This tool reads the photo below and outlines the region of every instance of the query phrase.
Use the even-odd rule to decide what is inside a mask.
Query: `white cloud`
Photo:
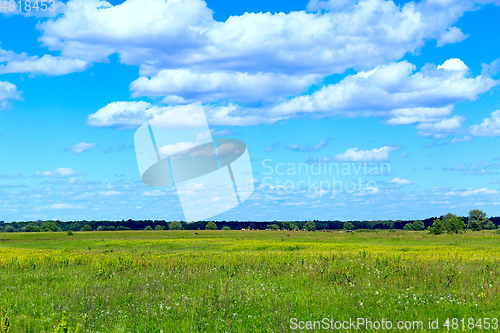
[[[301,92],[317,81],[319,75],[288,75],[269,73],[261,73],[253,74],[237,72],[197,72],[190,69],[171,69],[161,71],[151,78],[141,77],[131,83],[130,87],[133,92],[132,97],[148,96],[153,97],[165,97],[164,102],[168,104],[192,103],[202,99],[205,103],[223,100],[229,100],[243,103],[274,100],[278,96],[290,96]]]
[[[466,135],[462,137],[456,137],[452,139],[449,143],[451,144],[458,143],[470,142],[473,138],[471,136],[467,135]]]
[[[88,116],[87,125],[94,127],[111,127],[123,129],[128,128],[137,128],[149,120],[155,118],[155,127],[162,128],[204,128],[206,119],[192,109],[195,104],[176,106],[157,106],[147,102],[141,101],[136,102],[113,102],[102,108],[95,113]],[[271,124],[285,117],[272,117],[264,113],[264,110],[254,109],[248,109],[244,110],[236,104],[230,104],[226,106],[219,106],[205,105],[204,108],[208,121],[211,125],[222,126],[248,126],[262,124]]]
[[[69,168],[62,167],[51,171],[38,172],[33,176],[38,177],[56,177],[61,178],[77,176],[86,174],[83,172],[78,172]]]
[[[496,59],[496,60],[492,62],[489,64],[482,64],[482,70],[481,75],[483,76],[492,77],[496,75],[500,72],[500,59]]]
[[[461,128],[461,126],[465,118],[458,116],[453,116],[453,117],[436,122],[432,123],[421,123],[417,125],[417,129],[419,130],[418,134],[424,136],[428,136],[436,138],[445,138],[454,133]]]
[[[366,72],[362,72],[346,77],[338,83],[325,86],[312,94],[295,97],[285,102],[257,107],[243,107],[233,103],[225,105],[204,105],[209,124],[221,126],[248,126],[260,124],[270,124],[280,120],[292,118],[301,114],[311,114],[322,117],[382,117],[390,125],[441,122],[437,127],[443,126],[453,110],[454,103],[475,99],[481,94],[496,86],[499,82],[487,77],[468,77],[468,67],[460,59],[451,59],[439,66],[427,65],[415,74],[415,66],[405,61],[381,66]],[[138,126],[154,116],[169,111],[169,107],[152,106],[149,102],[113,102],[89,117],[88,124],[92,126],[102,126],[126,128]],[[167,119],[176,122],[176,126],[190,126],[188,120],[192,122],[191,118],[178,115]],[[462,118],[452,117],[452,123]]]
[[[457,190],[453,190],[446,193],[444,194],[447,196],[457,196],[464,197],[482,195],[493,195],[500,194],[500,191],[494,189],[480,188],[482,189],[477,189]]]
[[[385,161],[390,159],[390,153],[393,151],[398,149],[394,147],[385,146],[381,148],[376,148],[369,150],[359,150],[359,148],[351,148],[345,151],[334,156],[334,160],[338,161],[347,162],[366,162],[370,161],[372,162],[381,161]]]
[[[148,197],[156,197],[165,195],[167,193],[158,190],[155,190],[151,191],[144,191],[142,195]]]
[[[500,109],[491,113],[491,117],[483,119],[482,123],[479,125],[473,125],[470,129],[470,133],[475,136],[486,136],[491,137],[500,136]]]
[[[142,75],[152,75],[163,69],[186,68],[202,68],[214,71],[227,70],[257,73],[270,71],[284,73],[341,73],[350,68],[365,70],[390,61],[398,60],[408,52],[413,52],[425,44],[425,40],[442,38],[464,12],[473,8],[473,3],[468,1],[442,4],[425,1],[400,6],[391,1],[373,0],[363,0],[358,2],[344,1],[342,6],[336,6],[335,10],[323,12],[259,13],[246,13],[240,16],[231,16],[224,22],[218,22],[213,19],[211,11],[203,0],[129,0],[119,5],[113,6],[104,1],[90,0],[73,0],[68,2],[64,15],[40,24],[39,28],[43,33],[41,41],[52,50],[60,50],[64,56],[92,61],[101,61],[117,51],[123,63],[141,66]]]
[[[408,125],[423,122],[436,122],[443,118],[448,116],[452,113],[453,109],[453,104],[445,107],[428,107],[406,108],[397,109],[390,112],[390,119],[386,120],[386,124],[391,125]]]
[[[0,81],[0,110],[2,110],[6,109],[10,106],[11,102],[20,99],[20,96],[15,85],[9,82],[4,81]]]
[[[140,66],[140,77],[129,85],[133,96],[161,97],[164,104],[184,104],[199,100],[206,104],[207,118],[212,125],[243,126],[272,123],[306,113],[331,117],[375,116],[384,118],[389,125],[438,122],[451,115],[454,103],[474,99],[498,83],[487,77],[469,77],[467,67],[459,59],[451,59],[438,67],[430,65],[415,73],[415,66],[406,62],[386,64],[400,59],[409,52],[415,52],[429,40],[438,40],[438,44],[457,42],[466,36],[453,25],[463,13],[474,8],[473,1],[448,1],[426,0],[397,5],[392,1],[375,0],[347,1],[310,1],[308,9],[315,12],[298,11],[287,14],[253,13],[230,17],[224,22],[216,22],[203,0],[129,0],[115,6],[100,0],[72,0],[67,3],[64,15],[40,23],[41,41],[53,51],[60,51],[63,57],[89,62],[104,61],[113,53],[118,53],[122,63]],[[133,128],[168,110],[145,102],[113,102],[88,117],[88,125],[102,127]],[[310,95],[296,97],[282,103],[284,97],[296,96],[327,75],[345,72],[349,67],[360,72],[335,84],[326,86]],[[170,118],[178,126],[187,126],[188,117]],[[234,103],[247,103],[252,107],[242,106]]]
[[[25,53],[18,54],[11,51],[7,51],[0,48],[0,74],[17,73],[24,73],[39,74],[53,76],[62,75],[85,70],[88,66],[88,62],[78,59],[62,57],[59,56],[45,55],[40,58],[37,56],[29,56]]]
[[[80,154],[97,146],[97,144],[93,143],[92,143],[81,142],[73,146],[66,148],[67,151],[70,151],[76,154]]]
[[[450,27],[444,34],[440,36],[437,42],[437,47],[441,47],[447,44],[451,44],[463,41],[464,40],[469,36],[464,34],[463,33],[459,28],[455,27]]]
[[[71,209],[82,209],[85,207],[81,206],[68,204],[62,203],[64,204],[59,203],[57,204],[52,204],[54,205],[50,206],[50,209],[56,210]]]
[[[391,180],[390,183],[394,183],[400,185],[407,185],[411,184],[411,181],[407,180],[408,179],[395,178]]]
[[[53,49],[59,49],[65,55],[91,60],[102,60],[114,52],[119,51],[123,61],[130,63],[137,61],[142,62],[141,57],[147,62],[151,60],[145,53],[155,57],[160,49],[165,56],[170,57],[166,52],[171,51],[184,53],[188,49],[199,47],[204,41],[203,31],[207,24],[212,22],[211,12],[206,6],[205,2],[198,0],[130,0],[115,6],[105,1],[93,0],[73,0],[66,3],[66,10],[63,16],[40,24],[40,28],[44,33],[40,40]],[[150,48],[150,52],[143,51]]]
[[[443,64],[438,66],[438,69],[443,69],[449,71],[456,71],[465,72],[469,70],[469,69],[465,64],[464,62],[457,58],[453,58],[446,60]]]
[[[293,98],[272,108],[271,113],[275,115],[284,115],[291,116],[298,113],[314,113],[326,116],[342,116],[346,117],[369,116],[375,116],[387,118],[387,124],[407,124],[419,122],[435,122],[450,114],[454,103],[467,100],[474,100],[481,94],[496,86],[498,82],[490,78],[479,76],[472,78],[468,77],[468,69],[463,62],[458,59],[451,59],[439,66],[427,65],[419,72],[414,73],[415,66],[405,61],[381,66],[370,71],[358,73],[347,77],[338,83],[326,86],[312,94]]]
[[[147,121],[155,117],[155,127],[160,128],[200,128],[205,126],[206,121],[202,114],[200,114],[196,108],[196,104],[182,106],[168,107],[155,106],[147,102],[140,101],[138,102],[113,102],[102,108],[95,113],[88,116],[87,124],[93,127],[135,128],[140,126]]]
[[[196,146],[200,143],[197,142],[178,142],[178,143],[166,145],[159,147],[159,152],[162,157],[162,158],[187,150]],[[215,149],[213,149],[213,154],[215,154]]]
[[[121,194],[121,192],[114,190],[111,190],[107,191],[101,191],[98,193],[102,196],[115,196]]]

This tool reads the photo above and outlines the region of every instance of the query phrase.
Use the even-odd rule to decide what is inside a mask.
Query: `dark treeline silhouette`
[[[43,220],[5,223],[0,220],[0,232],[26,232],[49,231],[95,231],[134,230],[167,230],[173,228],[172,221],[158,220],[130,220],[112,221],[89,221],[85,220],[79,221],[61,221],[57,220],[41,221]],[[408,223],[414,222],[412,220],[389,220],[359,221],[355,220],[349,221],[330,220],[326,221],[317,220],[313,220],[317,230],[338,230],[343,228],[345,222],[351,222],[355,229],[402,229]],[[308,221],[213,221],[219,230],[228,226],[231,230],[250,229],[265,230],[271,225],[276,225],[280,228],[285,229],[287,224],[292,223],[299,229],[303,229],[304,224]],[[174,222],[178,229],[181,228],[187,230],[204,230],[208,221],[190,222]],[[421,220],[427,228],[431,226],[436,217],[426,218]],[[500,225],[500,217],[490,217],[490,219],[496,226]],[[462,217],[462,218],[467,225],[467,217]]]

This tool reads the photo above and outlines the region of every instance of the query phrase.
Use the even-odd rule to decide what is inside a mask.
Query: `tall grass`
[[[290,319],[309,320],[363,318],[398,320],[500,317],[500,236],[491,232],[433,236],[422,232],[339,233],[260,231],[197,231],[198,235],[191,231],[158,231],[154,232],[76,232],[70,237],[64,233],[40,234],[0,234],[0,304],[7,310],[13,332],[52,332],[60,322],[62,312],[68,312],[69,327],[83,322],[83,332],[290,332]]]

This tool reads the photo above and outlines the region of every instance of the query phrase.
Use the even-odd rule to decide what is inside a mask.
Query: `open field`
[[[11,320],[12,332],[51,332],[60,320],[62,311],[67,311],[71,327],[81,322],[87,332],[290,332],[290,319],[307,320],[363,318],[397,321],[438,319],[442,323],[447,318],[500,318],[500,236],[493,231],[471,232],[461,235],[429,235],[425,232],[385,231],[357,233],[337,233],[269,231],[196,231],[154,231],[126,232],[75,232],[73,236],[62,233],[0,233],[0,305],[5,307]]]

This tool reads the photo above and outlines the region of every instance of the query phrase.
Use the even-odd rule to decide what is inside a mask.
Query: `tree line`
[[[447,232],[460,233],[468,229],[475,231],[480,230],[497,228],[500,224],[500,217],[486,217],[486,213],[477,209],[470,211],[468,216],[460,216],[450,213],[442,216],[413,221],[393,220],[358,221],[322,221],[318,220],[306,221],[203,221],[188,223],[181,221],[149,220],[94,221],[67,221],[51,220],[45,221],[41,220],[5,223],[0,220],[0,232],[19,232],[102,231],[151,230],[201,230],[205,229],[214,230],[237,230],[246,229],[263,230],[268,229],[305,230],[309,231],[320,230],[360,230],[400,229],[412,231],[425,230],[435,234]]]

